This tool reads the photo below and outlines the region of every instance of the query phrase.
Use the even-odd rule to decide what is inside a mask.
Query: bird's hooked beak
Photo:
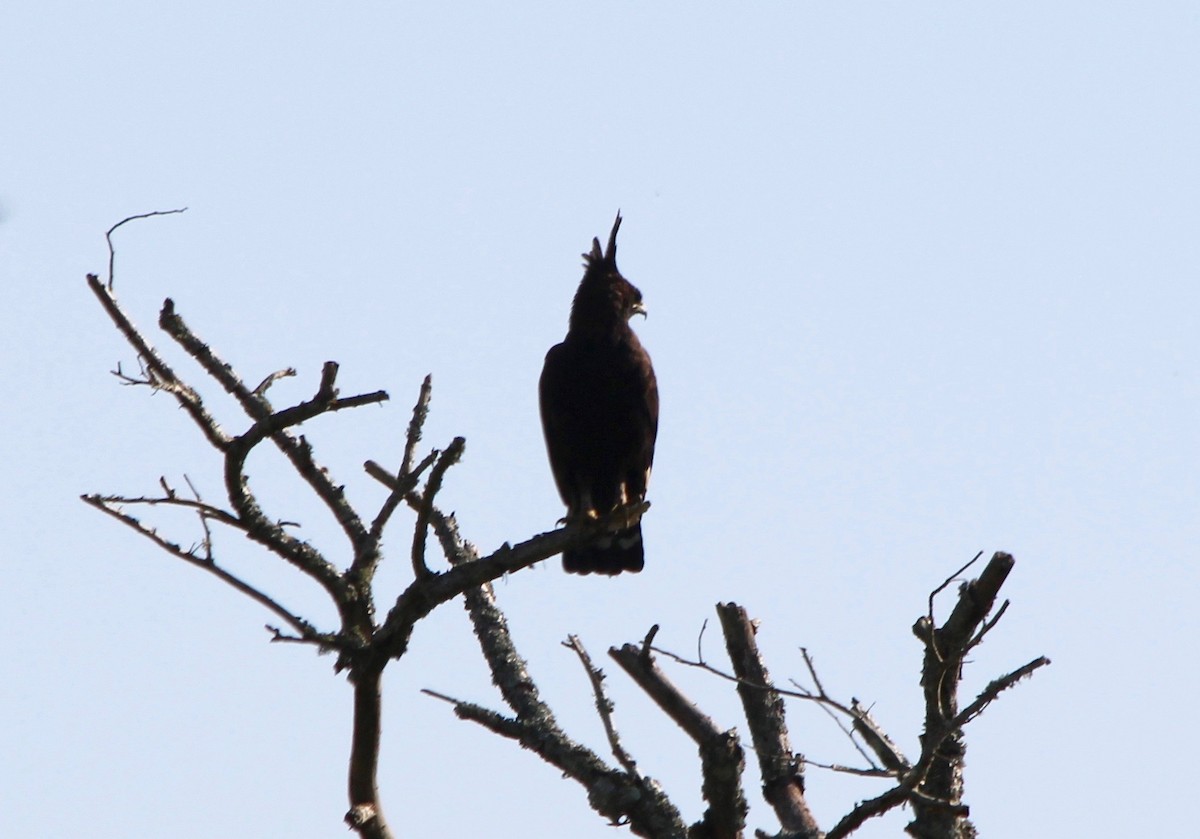
[[[638,301],[631,306],[629,317],[631,318],[635,315],[640,315],[648,319],[648,313],[646,308],[642,302]]]

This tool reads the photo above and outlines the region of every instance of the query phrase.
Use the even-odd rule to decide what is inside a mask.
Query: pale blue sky
[[[484,550],[550,528],[561,513],[542,449],[534,392],[544,350],[562,337],[582,252],[622,208],[621,268],[644,292],[651,316],[635,326],[657,365],[663,408],[643,575],[610,581],[564,577],[555,561],[498,586],[521,649],[568,732],[603,750],[586,678],[560,640],[577,632],[595,657],[661,623],[660,643],[687,652],[717,600],[737,600],[762,621],[761,639],[776,678],[802,677],[801,644],[813,652],[829,689],[864,701],[908,751],[917,752],[920,647],[908,632],[930,589],[978,550],[1015,553],[1010,612],[967,670],[969,689],[1042,653],[1055,661],[970,728],[967,797],[982,835],[1183,836],[1195,830],[1188,801],[1198,737],[1171,712],[1198,692],[1200,312],[1200,12],[1194,3],[774,4],[738,9],[717,4],[105,3],[12,2],[0,14],[0,275],[10,295],[3,309],[4,371],[0,694],[0,832],[7,836],[327,837],[342,834],[350,691],[323,657],[267,644],[264,611],[80,504],[81,491],[147,492],[186,473],[215,499],[221,480],[214,454],[168,398],[118,386],[106,371],[133,358],[84,287],[83,274],[105,269],[104,229],[127,214],[187,205],[189,212],[120,230],[117,293],[147,330],[164,296],[250,380],[293,364],[301,377],[277,386],[277,400],[310,396],[326,358],[340,361],[343,392],[387,388],[393,403],[321,420],[304,429],[353,498],[369,510],[382,496],[358,464],[394,458],[422,375],[435,375],[429,445],[466,435],[467,457],[449,476],[442,499]],[[458,720],[422,686],[500,707],[460,609],[452,604],[418,629],[411,654],[388,673],[381,787],[399,836],[613,836],[575,787],[525,751]],[[701,812],[695,750],[613,666],[606,667],[625,743],[693,819]],[[328,628],[332,613],[314,588],[234,535],[221,534],[219,556]],[[272,514],[303,521],[305,534],[341,559],[336,530],[266,455],[250,469]],[[793,745],[817,761],[853,762],[856,756],[820,711],[791,707]],[[811,770],[810,799],[824,826],[883,785]],[[721,725],[745,728],[731,691],[695,673],[672,671]],[[384,587],[405,583],[406,529],[394,530]],[[862,837],[898,837],[907,812],[868,825]],[[191,520],[163,520],[182,542],[199,537]],[[774,830],[773,814],[756,805],[751,825]],[[238,416],[209,389],[220,418]]]

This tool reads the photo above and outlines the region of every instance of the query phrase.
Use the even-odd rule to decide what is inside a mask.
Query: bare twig
[[[413,472],[413,460],[416,446],[422,436],[423,426],[428,414],[432,388],[432,374],[427,374],[423,381],[416,404],[414,406],[411,419],[406,434],[406,441],[400,474],[409,474]]]
[[[404,500],[405,496],[415,489],[424,471],[435,462],[440,452],[434,449],[410,472],[391,477],[387,472],[382,473],[389,479],[392,490],[372,522],[370,529],[371,538],[377,542],[382,538],[383,531],[394,512]],[[381,469],[374,461],[367,461],[364,465],[369,474],[377,475],[372,469]]]
[[[609,654],[684,732],[698,744],[717,738],[722,734],[722,730],[673,684],[652,659],[644,659],[639,646],[627,644],[619,648],[610,648]]]
[[[418,466],[413,466],[415,448],[422,436],[423,426],[428,414],[432,385],[431,375],[427,375],[423,381],[417,401],[413,408],[412,417],[406,431],[404,454],[399,472],[393,475],[373,461],[368,460],[364,465],[366,471],[389,487],[391,491],[372,523],[369,531],[372,542],[378,544],[388,521],[408,493],[415,489],[423,472],[436,461],[439,453],[436,449],[429,453]],[[360,566],[359,571],[370,573],[366,565],[369,559],[367,554],[355,559]]]
[[[948,577],[928,595],[928,606],[927,615],[930,626],[936,626],[936,621],[934,615],[934,602],[937,596],[943,591],[962,574],[979,560],[983,555],[983,551],[979,551],[974,557],[953,573]]]
[[[219,566],[210,556],[202,557],[182,548],[182,546],[163,537],[136,518],[120,510],[116,505],[122,503],[120,499],[92,494],[80,496],[83,501],[119,521],[147,538],[164,551],[212,574],[273,612],[297,631],[301,637],[310,638],[320,637],[325,644],[332,636],[319,633],[305,620],[284,607],[271,597]],[[182,502],[179,506],[195,506]]]
[[[803,756],[798,756],[798,760],[807,765],[839,773],[848,774],[864,777],[877,778],[895,778],[895,773],[882,768],[865,768],[848,766],[841,764],[820,762]]]
[[[109,372],[118,379],[121,385],[126,386],[146,386],[150,387],[154,390],[159,390],[162,384],[155,382],[147,369],[140,354],[136,359],[139,367],[140,378],[134,377],[124,373],[120,362],[118,361],[115,369]]]
[[[660,624],[653,624],[644,637],[641,646],[641,656],[644,661],[649,662],[651,657],[653,640],[660,631]]]
[[[319,653],[323,654],[333,650],[344,649],[346,645],[345,640],[341,635],[334,634],[316,633],[309,637],[290,635],[286,634],[279,628],[267,623],[264,628],[272,634],[271,643],[286,643],[312,645],[317,647]]]
[[[411,560],[414,574],[419,579],[423,579],[431,573],[426,565],[424,556],[428,530],[435,496],[440,489],[446,471],[460,459],[465,447],[465,439],[457,436],[443,453],[439,455],[431,470],[422,495],[422,501],[417,513],[418,517],[414,532]]]
[[[327,363],[317,394],[311,399],[291,407],[261,416],[252,426],[235,441],[237,445],[251,448],[266,438],[278,435],[286,429],[296,426],[323,414],[368,404],[374,404],[388,400],[388,394],[382,390],[343,399],[336,398],[336,391],[332,386],[331,370],[336,374],[336,366]]]
[[[849,729],[835,711],[846,714],[846,709],[845,705],[832,699],[825,689],[816,670],[814,661],[807,648],[801,646],[800,651],[806,667],[818,693],[812,696],[819,708],[829,716],[850,741],[852,745],[859,753],[873,768],[876,764],[870,755],[854,736],[855,724],[859,720],[856,714],[857,702],[852,698],[849,714],[852,719],[852,725]],[[802,693],[807,691],[794,680],[790,680]]]
[[[1051,662],[1049,658],[1042,656],[1005,675],[990,682],[980,693],[973,702],[961,711],[951,722],[951,727],[962,727],[980,715],[991,702],[998,698],[1000,693],[1016,684],[1022,679],[1028,676],[1041,667],[1048,666]]]
[[[726,672],[703,661],[695,661],[659,647],[652,647],[652,651],[685,666],[697,668],[737,685],[760,690],[772,690],[783,696],[805,700],[829,706],[849,716],[854,716],[850,707],[824,694],[815,694],[793,681],[794,691],[771,685],[764,685],[741,679],[737,676]]]
[[[104,503],[119,506],[166,506],[179,507],[196,511],[201,516],[239,530],[245,530],[244,524],[232,513],[201,501],[169,495],[161,497],[145,496],[126,496],[91,494],[84,498],[93,498]]]
[[[856,699],[852,699],[851,710],[854,716],[852,725],[854,730],[880,760],[889,772],[895,774],[906,771],[912,766],[898,746],[872,717],[868,708],[863,707]]]
[[[157,216],[184,213],[189,208],[183,207],[165,211],[155,211],[126,217],[109,228],[105,236],[109,253],[109,259],[107,288],[111,293],[114,283],[115,251],[112,240],[112,234],[119,228],[128,222]]]
[[[804,662],[811,678],[820,696],[826,696],[828,695],[822,683],[816,670],[814,662],[807,648],[805,647],[800,647],[800,651]]]
[[[457,699],[430,689],[421,689],[422,693],[453,705],[456,715],[461,719],[478,723],[489,730],[507,738],[520,741],[525,733],[525,726],[518,720],[504,715],[480,705]]]
[[[626,770],[631,776],[640,777],[636,763],[622,745],[612,720],[613,704],[604,690],[603,685],[604,674],[600,669],[595,667],[578,636],[572,634],[564,644],[577,654],[591,682],[595,699],[595,704],[603,725],[614,757]]]
[[[283,378],[294,377],[298,374],[295,368],[290,367],[272,373],[262,380],[252,393],[259,397],[265,397],[267,390],[277,381]]]
[[[213,544],[212,533],[208,523],[209,515],[206,509],[208,505],[203,505],[199,492],[189,477],[185,474],[184,479],[193,494],[195,501],[202,506],[196,511],[204,534],[203,544],[206,559],[211,561],[213,557]],[[166,489],[165,478],[162,482]],[[168,489],[170,496],[175,495]]]
[[[817,676],[811,657],[806,648],[800,648],[807,667],[818,687],[817,694],[794,681],[790,680],[795,689],[791,690],[755,682],[723,671],[703,661],[691,660],[670,651],[655,647],[653,651],[686,666],[697,668],[744,688],[762,691],[771,691],[782,697],[800,699],[815,703],[830,716],[872,768],[854,771],[865,774],[874,774],[874,761],[834,711],[849,718],[853,729],[863,735],[864,739],[885,765],[892,769],[890,775],[909,767],[901,752],[854,699],[849,706],[826,693]],[[804,761],[812,765],[824,768],[827,764],[809,760]]]
[[[117,303],[114,293],[95,274],[88,274],[87,279],[89,286],[111,319],[137,353],[139,361],[147,372],[147,382],[154,387],[171,393],[199,427],[211,445],[223,452],[230,439],[204,407],[199,395],[182,381],[146,340]]]
[[[287,432],[288,428],[324,413],[385,401],[389,397],[384,390],[338,400],[333,385],[337,370],[336,364],[329,362],[324,366],[318,392],[310,401],[276,413],[263,395],[255,394],[241,379],[234,370],[191,330],[176,312],[173,301],[168,297],[160,310],[159,324],[205,371],[239,402],[245,412],[256,423],[241,437],[241,445],[251,447],[268,436],[289,460],[300,477],[307,482],[340,524],[356,553],[369,547],[369,535],[364,524],[345,498],[343,488],[334,482],[328,471],[313,460],[311,447],[303,437],[297,438]]]
[[[998,623],[1007,611],[1010,605],[1010,601],[1005,600],[996,611],[992,617],[983,621],[974,637],[968,642],[966,648],[968,651],[976,647],[981,644],[984,638]]]

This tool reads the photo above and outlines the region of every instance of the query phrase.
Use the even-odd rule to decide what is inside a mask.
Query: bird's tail
[[[563,566],[566,573],[585,574],[595,573],[614,576],[626,571],[639,572],[644,568],[644,552],[640,522],[631,527],[612,534],[607,534],[589,545],[568,550],[563,552]]]

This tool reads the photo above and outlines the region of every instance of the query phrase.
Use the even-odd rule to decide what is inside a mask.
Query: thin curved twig
[[[114,286],[115,251],[112,240],[112,234],[119,228],[128,222],[152,217],[182,213],[188,211],[186,207],[163,211],[155,211],[129,216],[116,223],[106,231],[105,236],[109,253],[107,289],[111,292]]]

